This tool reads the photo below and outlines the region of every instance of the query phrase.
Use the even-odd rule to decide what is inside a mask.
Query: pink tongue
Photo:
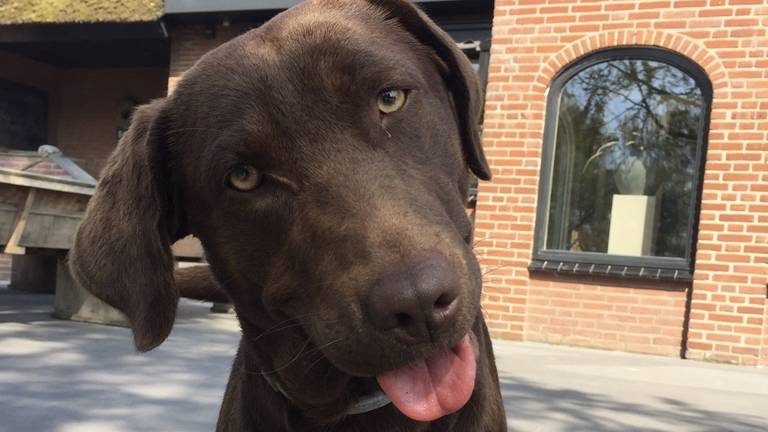
[[[476,361],[469,334],[452,349],[437,353],[428,358],[420,360],[393,371],[386,372],[376,377],[379,385],[400,411],[405,415],[416,421],[432,421],[459,410],[467,403],[474,389],[476,370]]]

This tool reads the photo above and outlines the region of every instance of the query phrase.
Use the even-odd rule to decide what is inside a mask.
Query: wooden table
[[[5,253],[15,257],[13,266],[23,264],[26,282],[30,284],[45,283],[53,279],[55,283],[54,316],[64,319],[119,325],[126,325],[125,317],[121,313],[90,294],[75,283],[66,265],[66,253],[72,246],[77,227],[84,214],[89,200],[95,190],[96,182],[48,176],[10,169],[0,168],[0,245]]]
[[[88,202],[96,189],[96,181],[87,176],[80,180],[42,175],[0,167],[0,245],[4,253],[14,255],[12,270],[17,281],[12,279],[12,288],[17,284],[47,288],[55,285],[55,297],[54,314],[58,318],[105,324],[127,325],[123,314],[103,302],[76,284],[67,267],[66,254],[72,246],[77,228],[85,212]],[[201,244],[191,236],[176,243],[172,248],[174,255],[179,261],[200,262],[204,258]]]

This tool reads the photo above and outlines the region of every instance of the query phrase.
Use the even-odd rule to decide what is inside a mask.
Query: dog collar
[[[367,413],[384,407],[391,404],[391,399],[382,391],[380,390],[373,394],[365,396],[363,397],[347,410],[346,415],[355,415]],[[276,392],[281,394],[290,401],[294,401],[287,393],[279,382],[267,374],[262,375],[270,387]]]

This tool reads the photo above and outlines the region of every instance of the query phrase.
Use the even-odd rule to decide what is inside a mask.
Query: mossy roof
[[[164,14],[164,0],[0,0],[0,25],[17,24],[31,24],[88,23],[106,22],[113,23],[148,22],[157,20]]]

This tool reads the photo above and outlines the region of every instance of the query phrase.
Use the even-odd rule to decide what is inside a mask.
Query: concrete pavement
[[[544,431],[768,431],[768,370],[700,362],[652,356],[536,344],[502,342],[496,341],[495,345],[500,377],[510,430],[527,432]]]
[[[35,432],[212,431],[240,332],[233,317],[208,313],[208,306],[183,300],[172,336],[160,347],[148,354],[134,354],[128,329],[55,320],[50,316],[52,296],[24,295],[0,289],[0,431]],[[622,353],[499,341],[495,343],[510,431],[768,431],[768,371]]]

